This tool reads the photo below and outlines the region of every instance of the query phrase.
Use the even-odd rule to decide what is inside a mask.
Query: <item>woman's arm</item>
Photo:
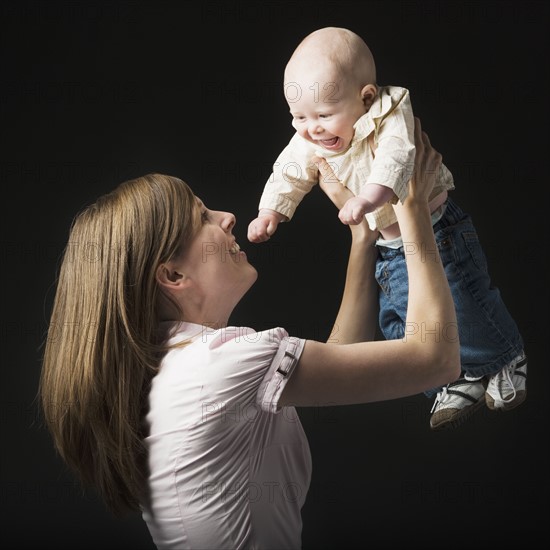
[[[347,344],[374,340],[377,326],[378,298],[378,287],[374,277],[374,270],[377,253],[375,246],[377,233],[370,230],[367,222],[363,220],[361,224],[350,226],[352,237],[344,290],[340,306],[331,334],[329,341],[339,344]],[[329,164],[325,159],[318,157],[313,159],[319,170],[319,185],[339,210],[353,194],[350,190],[341,184],[334,174]]]
[[[443,385],[457,378],[460,372],[459,345],[454,304],[433,234],[428,203],[428,196],[433,186],[435,174],[432,167],[441,161],[441,156],[433,150],[426,135],[421,132],[420,122],[416,119],[415,134],[417,149],[414,176],[409,184],[409,194],[404,204],[395,206],[404,244],[409,281],[409,292],[405,334],[404,339],[357,343],[345,345],[327,344],[309,340],[305,344],[300,360],[279,401],[280,405],[312,406],[362,403],[398,398],[419,393],[429,388]]]

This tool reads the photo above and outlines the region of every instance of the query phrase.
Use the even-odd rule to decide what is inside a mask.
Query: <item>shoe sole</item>
[[[458,411],[448,419],[446,419],[435,425],[433,425],[430,419],[430,426],[433,431],[438,431],[456,428],[462,425],[467,420],[480,408],[485,404],[485,402],[482,396],[477,402]]]
[[[489,409],[493,411],[508,411],[513,409],[520,405],[525,401],[527,394],[527,389],[518,391],[514,400],[509,402],[503,402],[503,405],[499,407],[495,407],[495,401],[490,394],[486,393],[485,396],[486,404]]]

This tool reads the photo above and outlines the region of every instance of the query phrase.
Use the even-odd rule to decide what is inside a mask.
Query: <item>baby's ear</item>
[[[377,89],[375,85],[372,84],[368,84],[362,88],[361,93],[361,97],[365,106],[368,111],[372,105],[377,94]]]

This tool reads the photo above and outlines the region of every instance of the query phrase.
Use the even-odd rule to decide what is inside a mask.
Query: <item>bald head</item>
[[[326,74],[330,74],[336,80],[344,79],[355,85],[362,86],[376,83],[376,72],[374,59],[370,50],[361,37],[348,29],[336,27],[326,27],[315,31],[304,38],[293,53],[285,69],[285,80],[292,79],[304,70],[315,67]]]

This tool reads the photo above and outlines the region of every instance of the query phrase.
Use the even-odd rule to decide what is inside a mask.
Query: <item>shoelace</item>
[[[442,391],[438,392],[435,399],[432,407],[430,411],[431,415],[435,410],[438,404],[444,401],[448,396],[447,390],[448,386],[445,386]]]
[[[512,389],[512,393],[506,398],[503,396],[500,383],[497,386],[498,391],[502,402],[506,403],[514,400],[516,396],[516,389],[514,384],[512,378],[515,372],[515,364],[514,367],[505,367],[503,370],[503,378],[502,382],[507,384]]]

